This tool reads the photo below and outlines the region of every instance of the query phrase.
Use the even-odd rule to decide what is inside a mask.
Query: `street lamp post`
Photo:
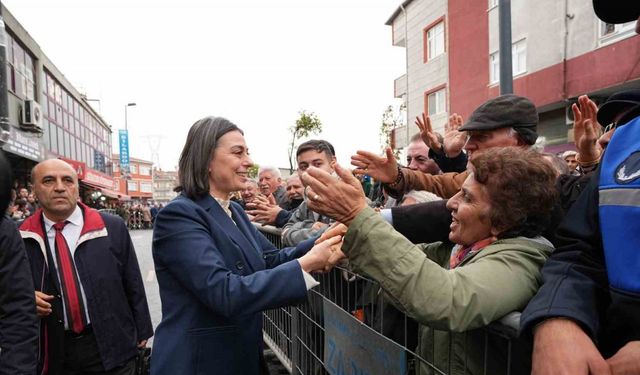
[[[136,106],[138,104],[134,103],[129,103],[125,105],[125,130],[128,130],[127,125],[127,113],[128,107]]]
[[[129,195],[128,183],[129,175],[129,166],[127,163],[126,171],[124,170],[123,169],[121,164],[121,177],[123,177],[125,181],[125,195]],[[128,107],[136,106],[136,103],[127,103],[125,106],[125,120],[124,124],[125,126],[125,130],[127,133],[127,143],[129,143],[128,136],[128,126],[127,117]]]

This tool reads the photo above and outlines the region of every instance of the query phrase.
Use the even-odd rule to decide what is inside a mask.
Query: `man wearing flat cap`
[[[470,161],[475,155],[489,148],[513,146],[529,147],[534,144],[537,138],[536,128],[538,121],[538,114],[535,106],[529,99],[515,95],[509,94],[496,97],[485,102],[474,111],[467,122],[458,129],[459,134],[454,141],[444,144],[445,152],[448,158],[456,158],[465,150]],[[452,172],[439,175],[433,175],[401,168],[397,165],[393,156],[388,149],[386,158],[378,156],[372,153],[360,151],[352,159],[352,164],[359,168],[355,171],[367,174],[384,183],[387,191],[391,196],[398,198],[405,192],[412,190],[426,190],[446,199],[456,194],[467,177],[469,172],[465,171],[461,173]]]

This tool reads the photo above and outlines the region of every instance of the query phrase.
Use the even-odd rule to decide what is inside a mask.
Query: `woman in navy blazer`
[[[153,255],[162,305],[162,320],[157,328],[153,348],[151,374],[156,375],[225,374],[234,375],[263,374],[261,311],[287,305],[303,300],[314,280],[307,273],[323,269],[331,253],[330,246],[340,241],[339,236],[314,247],[313,239],[300,243],[297,247],[278,250],[255,228],[239,205],[229,201],[229,193],[244,189],[248,179],[248,171],[252,164],[242,132],[236,125],[223,118],[207,117],[195,123],[190,129],[179,163],[179,187],[180,195],[159,212],[155,224],[153,238]]]

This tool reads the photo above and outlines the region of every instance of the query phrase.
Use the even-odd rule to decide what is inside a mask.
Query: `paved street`
[[[135,247],[137,256],[145,286],[149,306],[154,329],[157,327],[161,319],[162,313],[157,281],[155,276],[153,260],[151,250],[152,230],[131,230],[130,234]],[[281,374],[287,374],[287,372],[270,350],[265,351],[265,357],[269,366],[270,371],[272,375]],[[153,337],[148,345],[152,346],[153,342]]]
[[[131,230],[130,234],[135,247],[140,268],[144,282],[152,320],[154,329],[159,323],[161,319],[161,306],[157,281],[155,277],[154,266],[151,249],[152,230]]]

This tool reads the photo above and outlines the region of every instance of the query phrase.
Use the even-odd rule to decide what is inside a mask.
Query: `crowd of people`
[[[130,229],[151,229],[158,212],[164,206],[162,203],[146,201],[127,202],[116,200],[105,201],[101,200],[93,200],[89,198],[82,200],[83,203],[92,208],[99,210],[105,210],[121,217]],[[15,179],[11,193],[11,197],[5,214],[19,225],[26,219],[34,214],[40,206],[36,195],[33,191],[33,184],[29,182],[22,186]]]
[[[179,159],[179,196],[154,215],[148,203],[139,207],[145,225],[153,226],[152,252],[162,305],[162,319],[154,333],[142,278],[126,221],[80,202],[77,172],[67,163],[57,159],[44,160],[32,169],[30,187],[14,189],[11,167],[0,152],[0,209],[7,213],[0,222],[0,374],[135,374],[138,355],[154,334],[151,374],[268,374],[262,348],[262,311],[304,301],[319,284],[311,273],[328,272],[339,263],[378,282],[395,307],[418,325],[416,348],[407,348],[448,374],[481,374],[490,365],[480,349],[486,338],[481,329],[512,311],[522,311],[520,335],[533,343],[531,374],[640,374],[640,255],[637,235],[640,231],[640,89],[617,92],[599,105],[583,94],[573,106],[575,151],[549,155],[536,148],[538,113],[530,99],[511,94],[494,97],[479,105],[467,119],[452,113],[443,135],[435,132],[427,115],[415,119],[419,134],[410,141],[405,165],[399,164],[390,148],[383,155],[363,150],[351,157],[352,171],[336,163],[336,149],[326,140],[308,140],[297,147],[297,172],[284,182],[277,168],[261,167],[256,181],[249,178],[252,162],[243,131],[224,117],[206,117],[193,124]],[[619,23],[639,19],[640,7],[632,3],[594,2],[597,14],[604,22]],[[282,228],[282,241],[287,247],[278,250],[253,223],[267,224]],[[420,362],[417,372],[428,375],[433,369]],[[449,335],[437,335],[434,330],[449,331]]]
[[[427,115],[415,120],[421,131],[407,159],[409,166],[399,165],[390,149],[383,156],[362,150],[352,157],[353,172],[337,164],[334,147],[327,140],[308,140],[297,148],[298,171],[284,183],[275,168],[261,168],[257,182],[247,177],[252,164],[242,131],[226,118],[207,117],[193,124],[180,160],[180,196],[159,213],[153,238],[153,252],[163,307],[163,319],[157,329],[154,353],[159,357],[151,369],[154,374],[193,373],[199,368],[216,368],[228,374],[264,372],[260,340],[260,312],[302,300],[317,283],[308,273],[325,272],[347,259],[350,268],[379,282],[396,307],[420,324],[416,353],[447,373],[481,373],[486,364],[482,345],[486,336],[479,329],[513,311],[523,311],[522,335],[534,337],[533,374],[580,373],[638,373],[638,335],[635,329],[622,329],[617,317],[626,317],[625,324],[637,325],[637,301],[630,294],[637,284],[636,255],[629,249],[623,258],[611,254],[620,270],[603,261],[605,238],[620,247],[627,245],[619,236],[627,232],[625,224],[594,226],[600,213],[609,215],[608,221],[630,220],[614,207],[621,201],[628,205],[633,197],[610,196],[611,207],[597,211],[588,205],[610,206],[597,198],[599,173],[609,160],[607,155],[619,154],[609,167],[619,182],[607,176],[606,190],[632,186],[640,177],[636,144],[612,152],[620,138],[612,134],[634,128],[640,114],[640,89],[613,94],[600,108],[585,95],[573,106],[577,167],[563,155],[547,154],[536,149],[538,114],[534,103],[518,95],[501,95],[480,105],[466,121],[453,114],[443,136],[434,133]],[[277,250],[249,222],[253,221],[281,227],[284,249]],[[381,197],[365,196],[364,174],[381,183]],[[433,347],[452,347],[455,355],[433,356]],[[202,346],[221,355],[203,355],[187,361]],[[578,357],[567,340],[577,339],[582,351]],[[452,336],[433,335],[433,328],[454,332]],[[430,365],[418,368],[420,373],[430,373]],[[191,338],[191,332],[199,332],[197,341]],[[575,271],[584,266],[588,272]],[[618,275],[626,267],[628,274]]]
[[[616,288],[634,288],[635,278],[618,274],[634,256],[607,255],[607,270],[597,243],[626,245],[605,230],[626,232],[629,220],[615,210],[616,198],[611,197],[611,213],[593,195],[611,192],[598,186],[598,166],[613,168],[605,187],[633,184],[639,176],[637,160],[628,157],[629,144],[612,151],[613,133],[633,128],[640,111],[640,89],[615,94],[599,108],[585,95],[573,106],[576,154],[551,155],[535,150],[537,110],[528,99],[514,95],[502,95],[479,106],[465,123],[459,115],[452,115],[443,137],[434,132],[427,116],[415,119],[421,133],[411,141],[406,166],[399,165],[390,149],[382,156],[364,150],[352,157],[353,172],[337,165],[334,147],[326,140],[309,140],[297,149],[298,172],[283,181],[277,168],[261,167],[257,181],[247,178],[251,163],[241,130],[223,118],[206,118],[193,125],[181,157],[180,196],[160,212],[149,204],[131,207],[148,227],[155,218],[153,253],[163,306],[163,320],[157,328],[152,373],[157,374],[196,373],[196,368],[226,368],[229,374],[264,372],[260,340],[260,311],[301,301],[317,283],[309,273],[325,271],[347,258],[352,269],[379,281],[396,306],[420,325],[416,352],[440,368],[456,374],[463,365],[446,357],[433,357],[429,348],[440,346],[464,347],[465,368],[472,373],[482,373],[481,328],[510,312],[523,309],[522,334],[535,334],[534,373],[554,373],[566,366],[568,373],[577,373],[570,365],[609,369],[617,375],[617,367],[637,369],[637,331],[596,312],[608,309],[624,317],[634,317],[636,301]],[[8,217],[22,221],[20,246],[24,271],[19,281],[37,292],[24,313],[35,305],[48,346],[34,336],[20,345],[31,345],[40,371],[65,374],[88,369],[128,375],[136,351],[152,334],[141,277],[125,224],[78,202],[78,182],[74,170],[62,160],[48,160],[37,165],[32,172],[32,193],[26,188],[8,192],[6,202],[22,208],[7,211]],[[276,249],[252,226],[250,221],[282,227],[283,250]],[[111,286],[87,276],[87,272],[115,272],[122,280]],[[105,304],[119,309],[120,323],[100,321]],[[109,271],[113,251],[130,270]],[[583,346],[584,352],[559,356],[569,341]],[[100,248],[89,258],[71,256],[79,247]],[[461,334],[435,340],[431,329],[444,329]],[[598,216],[603,214],[626,223],[598,226]],[[255,361],[246,361],[247,348],[255,348]],[[130,327],[113,336],[112,328]],[[604,155],[617,155],[612,165]],[[611,282],[612,293],[601,290]],[[366,182],[374,182],[366,196]],[[87,233],[92,241],[80,244]],[[64,232],[70,223],[78,229]],[[191,362],[192,353],[204,353]]]

